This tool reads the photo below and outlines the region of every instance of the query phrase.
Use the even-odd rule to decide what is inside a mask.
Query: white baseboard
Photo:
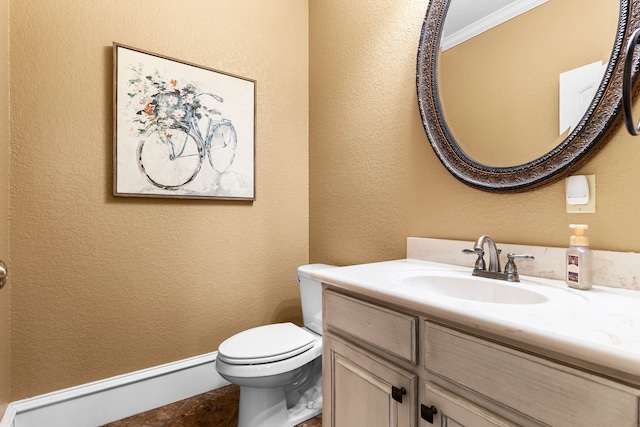
[[[98,426],[218,388],[230,384],[220,377],[215,368],[216,352],[203,355],[135,372],[42,395],[10,403],[0,423],[0,427],[83,427]]]

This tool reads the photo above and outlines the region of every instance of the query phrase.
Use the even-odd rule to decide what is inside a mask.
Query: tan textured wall
[[[473,240],[486,232],[500,242],[556,246],[568,245],[569,223],[584,222],[589,223],[592,246],[598,249],[622,251],[640,251],[640,230],[637,213],[640,208],[640,147],[622,128],[610,142],[580,173],[595,173],[597,182],[597,214],[565,214],[563,181],[535,191],[518,194],[492,194],[473,189],[459,182],[445,170],[432,150],[422,128],[416,100],[415,65],[418,41],[428,2],[413,0],[379,0],[373,8],[366,0],[349,1],[326,0],[310,3],[310,237],[311,241],[310,260],[346,264],[366,262],[405,257],[406,236]]]
[[[9,202],[9,81],[8,73],[9,69],[9,18],[8,14],[9,6],[9,0],[0,0],[0,60],[0,259],[9,264],[9,222],[8,218]],[[10,286],[8,285],[0,291],[0,414],[4,413],[5,406],[10,400]]]
[[[308,262],[308,1],[295,0],[198,0],[183,4],[165,0],[150,3],[114,0],[100,2],[23,0],[11,2],[11,88],[12,92],[11,229],[13,275],[12,318],[12,399],[17,399],[217,350],[220,341],[244,328],[275,321],[300,320],[298,287],[294,280],[296,266]],[[112,42],[115,41],[257,80],[257,199],[255,203],[119,198],[112,197]]]

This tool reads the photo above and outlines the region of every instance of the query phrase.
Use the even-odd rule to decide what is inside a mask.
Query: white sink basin
[[[472,276],[470,274],[444,273],[429,272],[418,274],[410,274],[399,279],[399,284],[433,296],[443,297],[497,304],[538,304],[547,302],[548,298],[541,293],[524,288],[525,284],[504,282],[493,279],[489,279]]]

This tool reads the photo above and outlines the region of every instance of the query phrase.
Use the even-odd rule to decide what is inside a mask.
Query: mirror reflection
[[[478,163],[493,167],[506,167],[528,163],[550,152],[567,137],[582,117],[599,86],[614,45],[620,12],[620,2],[616,0],[541,0],[458,0],[451,0],[445,23],[438,61],[438,88],[444,116],[454,138],[465,154]],[[466,31],[473,34],[478,18],[500,20],[507,8],[516,6],[527,11],[461,42],[455,38]],[[560,83],[563,74],[562,95]],[[478,5],[486,8],[477,11]]]

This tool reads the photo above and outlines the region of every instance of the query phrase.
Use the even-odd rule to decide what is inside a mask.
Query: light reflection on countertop
[[[412,275],[429,274],[471,274],[471,268],[420,260],[402,259],[392,261],[364,264],[316,271],[311,276],[330,285],[421,314],[428,318],[448,323],[528,350],[535,349],[547,356],[592,370],[640,386],[640,292],[636,291],[597,286],[587,292],[571,289],[562,281],[521,275],[521,282],[511,285],[534,291],[546,296],[549,301],[532,304],[498,304],[447,297],[419,291],[418,287],[404,284],[402,278]],[[494,281],[494,279],[478,280],[478,286],[482,286],[484,280]]]

